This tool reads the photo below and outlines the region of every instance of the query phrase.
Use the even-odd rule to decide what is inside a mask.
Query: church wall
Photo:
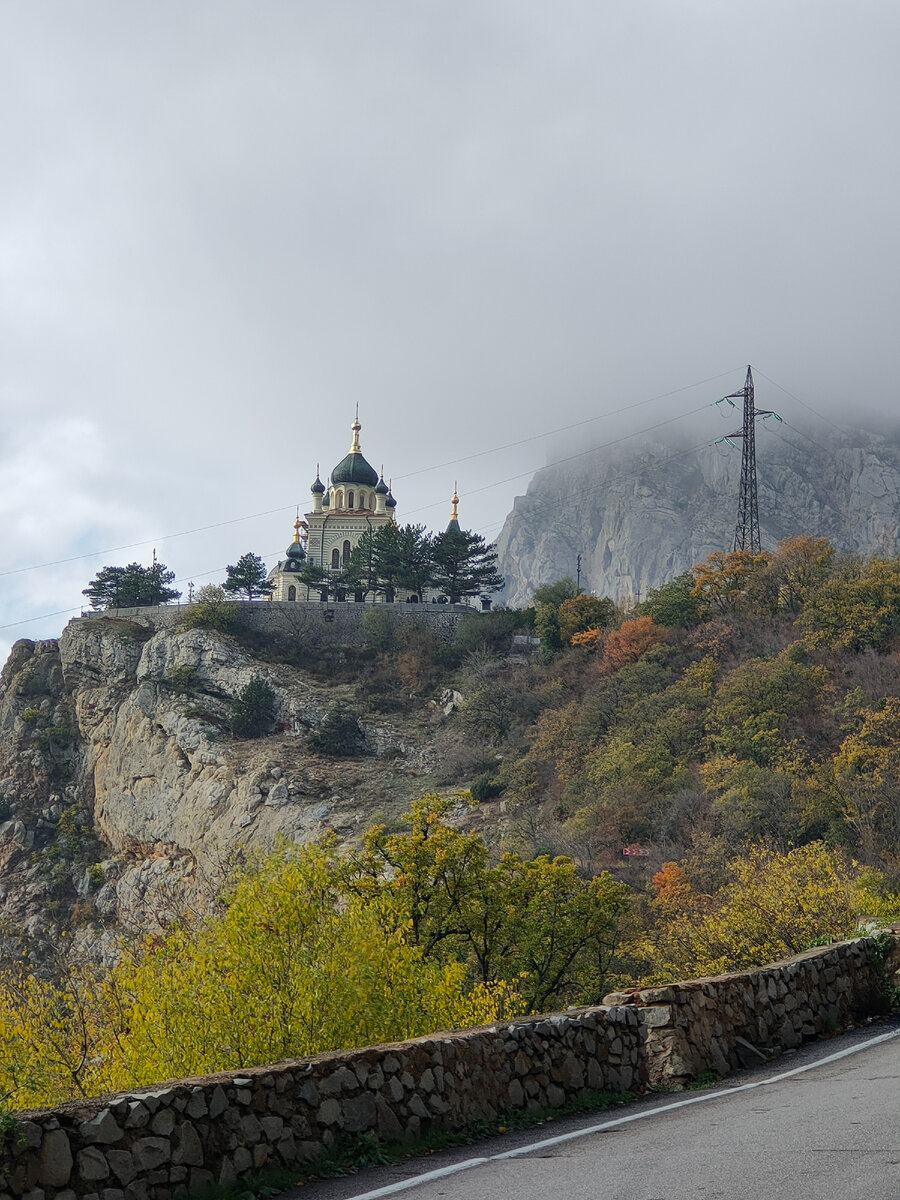
[[[316,514],[307,514],[308,530],[307,552],[310,562],[330,570],[332,563],[332,552],[336,547],[343,561],[343,542],[349,540],[351,551],[365,531],[370,528],[376,529],[382,525],[390,523],[390,517],[383,515],[345,512],[347,513],[329,513],[323,516]]]

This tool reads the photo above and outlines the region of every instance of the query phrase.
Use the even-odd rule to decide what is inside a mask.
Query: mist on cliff
[[[759,400],[791,420],[856,422],[862,409],[895,410],[898,226],[895,219],[898,8],[866,0],[850,9],[837,0],[601,3],[493,0],[424,6],[339,0],[320,6],[223,0],[124,6],[111,0],[0,3],[0,148],[5,166],[0,201],[0,638],[53,636],[82,601],[81,590],[104,562],[149,561],[154,547],[186,588],[221,578],[225,564],[251,548],[273,562],[290,539],[295,510],[305,511],[317,462],[324,475],[345,453],[357,403],[365,455],[392,480],[400,518],[442,528],[456,481],[464,523],[493,538],[533,471],[562,453],[656,426],[663,435],[718,438],[729,423],[715,411],[681,415],[741,386],[748,361],[758,370]]]

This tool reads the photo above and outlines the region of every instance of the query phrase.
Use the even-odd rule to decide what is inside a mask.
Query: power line
[[[402,480],[480,458],[488,455],[572,430],[611,416],[618,415],[723,378],[733,372],[725,372],[593,417],[473,454],[395,477]],[[49,561],[0,571],[0,578],[66,564],[155,544],[291,510],[296,504],[291,504],[210,524],[171,534],[166,534],[131,543]],[[480,492],[535,472],[531,470],[476,490]],[[432,504],[411,511],[419,512],[439,506],[445,501],[438,501]]]
[[[44,614],[0,625],[0,631],[62,615],[82,614],[85,610],[83,604],[75,608]],[[190,572],[183,576],[172,580],[172,584],[184,584],[189,583],[198,578],[202,579],[225,571],[227,567],[218,567],[204,572]],[[276,557],[282,552],[275,551],[259,556],[265,561]],[[101,615],[105,610],[96,610],[96,615]]]
[[[504,444],[493,448],[430,467],[423,468],[394,478],[398,480],[405,480],[421,474],[439,470],[505,450],[513,448],[591,424],[609,417],[629,412],[664,398],[671,397],[726,377],[734,373],[735,368],[729,371],[632,403],[565,426]]]
[[[83,604],[76,607],[43,614],[0,625],[1,631],[62,615],[70,616],[84,612]],[[645,468],[641,466],[629,471],[621,472],[617,475],[605,478],[592,488],[584,488],[581,495],[588,495],[614,484],[639,475]],[[656,460],[657,466],[686,456],[712,444],[708,441],[703,441],[675,453]],[[175,583],[186,583],[198,578],[203,578],[225,571],[223,566],[204,572],[189,572],[173,581]],[[549,507],[549,502],[535,496],[527,496],[529,503],[542,507]],[[508,518],[504,518],[501,522],[496,522],[477,531],[483,534],[496,526],[500,531]],[[549,467],[555,466],[593,451],[587,451],[547,465]],[[602,446],[593,447],[592,450],[599,450],[636,435],[627,435],[627,438],[617,439]],[[676,417],[640,432],[649,432],[663,424],[667,424],[680,418]],[[260,557],[266,560],[276,557],[281,551],[274,551]],[[563,530],[563,525],[550,525],[551,531]],[[681,416],[687,416],[704,409],[710,405],[704,405],[690,413]],[[478,489],[480,491],[495,485],[486,485],[486,488]],[[524,474],[534,474],[533,470]],[[427,507],[436,507],[436,504]],[[420,509],[412,511],[424,511]],[[284,511],[280,509],[273,511]]]
[[[290,510],[297,506],[293,504],[202,526],[189,530],[147,539],[137,542],[28,566],[0,571],[1,578],[58,565],[62,565],[102,555],[115,553],[194,534]]]
[[[171,539],[226,526],[290,510],[295,505],[287,505],[261,512],[206,525],[194,529],[126,545],[35,565],[0,572],[0,578],[47,567],[69,563]],[[539,471],[555,467],[632,439],[701,412],[718,402],[708,402],[684,413],[671,417],[640,430],[592,447],[587,450],[555,460],[541,467],[527,470],[472,490],[468,495],[475,495],[495,487],[533,475]],[[478,458],[495,452],[589,424],[602,418],[597,417],[549,431],[545,434],[510,443],[505,447],[497,447],[492,450],[479,452],[443,466]],[[646,399],[602,415],[607,416],[615,415],[685,391],[708,382],[713,382],[731,373],[727,372],[684,387]],[[83,605],[0,625],[0,631],[62,615],[71,615],[83,611]],[[613,484],[640,474],[645,468],[639,467],[604,479],[593,488],[582,489],[582,496],[608,487]],[[712,444],[708,441],[704,441],[657,460],[658,464],[666,463],[686,456]],[[192,572],[174,581],[182,583],[195,578],[204,578],[221,572],[224,568],[220,567],[206,572]],[[438,507],[446,501],[442,500],[409,511],[410,515]],[[812,408],[774,381],[768,380],[812,412],[816,412]],[[528,501],[541,507],[550,504],[535,496],[527,496]],[[500,522],[493,523],[485,529],[502,528],[506,522],[505,518]],[[412,475],[440,469],[442,467],[434,467],[411,473]],[[801,436],[808,437],[803,431],[785,422]],[[277,551],[260,557],[267,559],[277,556]],[[554,530],[563,526],[550,526]],[[412,476],[408,475],[397,478],[408,478]]]
[[[850,431],[837,423],[825,414],[818,411],[811,405],[767,375],[762,370],[757,367],[757,374],[764,378],[770,383],[810,412],[815,416],[829,424],[840,432],[850,436]]]
[[[530,469],[466,492],[466,497],[476,495],[492,488],[524,478],[534,476],[538,471],[552,468],[621,443],[694,415],[714,406],[716,402],[708,402],[696,408],[656,423],[648,427],[592,447],[587,450],[555,460],[540,467]],[[410,510],[407,515],[423,512],[439,506],[446,502],[442,500]]]
[[[77,607],[44,614],[0,625],[1,631],[62,615],[79,614],[84,611],[84,605]],[[645,468],[639,467],[605,479],[593,488],[583,490],[582,494],[586,495],[640,474]],[[683,450],[656,460],[657,466],[686,456],[710,445],[710,441],[704,441]],[[175,579],[173,583],[186,583],[198,578],[204,578],[224,571],[224,566],[204,572],[188,572],[185,576]],[[550,504],[536,496],[528,496],[529,502],[540,507],[546,507]],[[478,530],[482,534],[498,525],[501,530],[507,518],[499,522]],[[260,556],[265,560],[276,557],[281,551],[276,551]],[[553,531],[564,527],[554,525],[549,528]],[[569,459],[558,460],[563,463]],[[604,447],[594,447],[599,450]],[[558,464],[548,464],[553,467]]]

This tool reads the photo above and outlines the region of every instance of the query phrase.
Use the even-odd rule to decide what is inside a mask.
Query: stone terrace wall
[[[228,1184],[271,1163],[292,1164],[317,1156],[339,1133],[372,1130],[385,1141],[416,1138],[429,1127],[460,1128],[480,1118],[492,1119],[505,1106],[558,1106],[585,1089],[642,1090],[646,1082],[641,1067],[639,1017],[635,1008],[586,1010],[356,1051],[338,1052],[274,1066],[167,1084],[157,1088],[21,1114],[22,1143],[12,1140],[0,1165],[4,1200],[12,1195],[30,1200],[164,1200],[200,1189],[213,1180]]]
[[[708,1070],[721,1075],[766,1059],[771,1051],[783,1051],[846,1026],[856,1012],[877,1011],[883,1005],[881,976],[871,957],[872,937],[828,947],[813,949],[784,962],[747,972],[610,994],[603,999],[606,1004],[627,1004],[637,1007],[645,1034],[644,1059],[649,1079],[657,1086],[678,1088]]]
[[[594,1090],[643,1091],[650,1086],[678,1086],[705,1070],[725,1071],[772,1051],[791,1047],[881,1006],[881,974],[872,957],[874,939],[868,938],[812,951],[784,963],[741,974],[615,994],[602,1006],[381,1046],[167,1084],[20,1114],[0,1156],[0,1200],[174,1200],[215,1180],[228,1185],[270,1164],[295,1164],[316,1156],[341,1133],[372,1131],[385,1141],[414,1139],[429,1128],[460,1128],[480,1118],[493,1119],[503,1108],[554,1108]]]
[[[362,615],[376,611],[386,613],[393,630],[411,622],[423,625],[443,641],[449,642],[459,622],[466,616],[477,615],[480,610],[460,604],[431,604],[328,602],[232,601],[228,604],[240,613],[242,626],[254,632],[311,640],[316,645],[365,645]],[[84,612],[83,617],[109,616],[144,624],[156,630],[177,628],[193,605],[174,604],[152,607],[110,609],[92,613]]]

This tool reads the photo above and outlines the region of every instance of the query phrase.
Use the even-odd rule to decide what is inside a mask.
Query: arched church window
[[[361,492],[359,498],[359,508],[364,509],[368,507],[367,496],[365,492]]]
[[[346,566],[349,562],[351,550],[349,540],[344,540],[343,545],[343,562]]]
[[[331,566],[334,571],[340,568],[340,553],[337,547],[335,547],[332,552],[332,559]]]
[[[288,597],[287,597],[289,601],[296,601],[296,588],[294,585],[290,585],[288,589]]]
[[[338,509],[343,508],[344,502],[344,494],[342,489],[336,493],[336,505]]]
[[[350,491],[348,495],[348,503],[347,507],[352,510],[354,506],[354,492]]]

